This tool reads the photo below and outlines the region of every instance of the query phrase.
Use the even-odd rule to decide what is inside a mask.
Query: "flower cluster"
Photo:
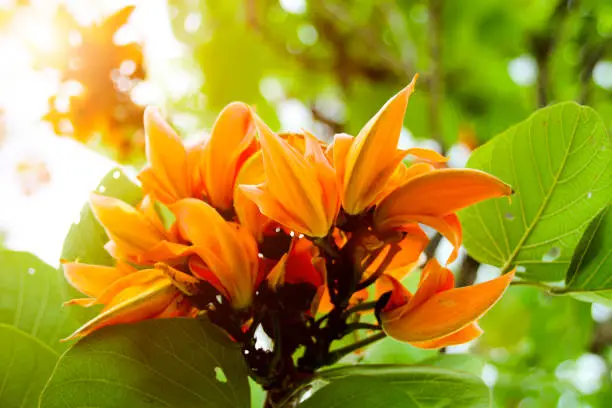
[[[325,144],[308,132],[274,133],[247,104],[233,102],[221,112],[208,138],[188,148],[155,108],[148,108],[145,113],[147,166],[138,174],[145,197],[135,208],[116,198],[91,194],[91,208],[110,238],[106,248],[116,261],[114,268],[73,262],[64,264],[65,275],[72,285],[89,297],[70,301],[81,306],[104,305],[99,315],[79,329],[71,337],[82,336],[104,326],[153,318],[204,315],[226,331],[233,340],[242,344],[251,372],[266,384],[293,367],[291,357],[300,346],[305,350],[297,365],[305,372],[335,362],[330,343],[356,330],[376,331],[421,348],[437,348],[469,341],[482,334],[476,321],[499,299],[511,281],[513,273],[471,287],[455,288],[452,272],[432,259],[422,269],[420,282],[414,295],[400,283],[415,267],[429,240],[420,226],[434,227],[455,246],[447,262],[455,260],[463,237],[456,211],[485,199],[510,195],[513,189],[495,177],[477,170],[444,168],[445,158],[432,150],[414,148],[400,151],[397,147],[408,102],[415,81],[391,98],[357,135],[337,134],[331,144]],[[255,349],[254,340],[257,328],[262,328],[274,342],[274,351]],[[409,166],[403,161],[408,157],[414,160]]]

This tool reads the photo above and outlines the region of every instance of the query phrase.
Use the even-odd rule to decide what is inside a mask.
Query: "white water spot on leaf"
[[[561,249],[558,247],[552,247],[548,252],[543,255],[542,260],[544,262],[552,262],[559,258],[561,254]]]
[[[498,379],[499,374],[497,368],[493,365],[489,364],[485,364],[482,372],[481,377],[484,383],[489,387],[493,387],[496,383]]]
[[[104,193],[106,191],[106,187],[102,185],[101,184],[98,188],[98,190],[100,193]]]
[[[118,179],[120,178],[121,174],[122,173],[118,170],[114,171],[112,175],[113,179],[117,180]]]
[[[220,367],[215,367],[214,371],[215,371],[216,380],[223,383],[227,383],[227,378],[222,368]]]
[[[504,218],[509,221],[513,221],[515,218],[513,214],[509,212],[508,212],[504,214]]]
[[[520,265],[516,267],[516,271],[520,273],[525,273],[526,271],[526,267],[521,265]]]
[[[587,199],[588,199],[592,198],[592,194],[593,196],[592,192],[588,192],[587,195]]]
[[[29,269],[28,267],[27,273],[30,275],[34,275],[36,272],[35,268],[30,267]]]

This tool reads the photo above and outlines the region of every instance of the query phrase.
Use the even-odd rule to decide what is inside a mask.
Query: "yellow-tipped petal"
[[[256,239],[259,243],[263,238],[263,233],[266,227],[270,222],[269,218],[262,214],[257,205],[251,198],[250,200],[239,185],[258,185],[265,181],[262,152],[258,152],[253,155],[245,162],[240,171],[236,180],[236,187],[234,193],[234,209],[239,221]]]
[[[405,88],[389,100],[381,109],[364,127],[358,134],[347,152],[344,165],[342,206],[350,214],[358,214],[374,204],[376,198],[385,187],[403,156],[398,154],[397,147],[409,98],[414,89],[417,76],[415,76],[412,82]]]
[[[151,194],[159,201],[167,205],[190,195],[190,178],[188,173],[187,156],[186,150],[177,134],[163,118],[157,108],[147,107],[144,117],[146,140],[146,152],[148,167],[143,170],[139,176],[142,183],[145,194]]]
[[[90,333],[95,330],[105,326],[123,323],[131,323],[154,317],[165,310],[179,293],[170,280],[164,277],[151,282],[145,287],[129,287],[118,293],[111,306],[106,308],[102,313],[79,328],[65,340],[70,340]]]
[[[205,162],[206,170],[204,174],[207,195],[210,202],[214,207],[223,210],[231,209],[236,178],[241,167],[248,158],[255,152],[257,143],[250,108],[242,103],[235,102],[226,106],[220,114],[214,125],[208,142],[206,146]]]
[[[497,178],[489,174],[478,170],[466,169],[443,169],[425,173],[420,176],[412,178],[385,198],[376,209],[375,216],[375,224],[379,230],[391,229],[401,227],[405,215],[420,215],[436,217],[441,217],[457,211],[486,199],[512,195],[512,188]]]
[[[254,115],[255,126],[260,137],[266,180],[264,184],[259,186],[241,186],[243,192],[258,205],[262,213],[270,218],[287,226],[291,225],[297,227],[294,231],[315,237],[325,236],[329,231],[337,213],[339,199],[335,182],[334,171],[323,152],[321,145],[309,135],[305,135],[305,152],[301,152],[270,130],[261,119]],[[281,221],[279,217],[291,219],[289,223]]]
[[[116,246],[118,250],[130,256],[137,256],[151,249],[166,238],[163,231],[160,231],[144,214],[128,204],[118,199],[92,193],[90,196],[90,204],[94,214]]]
[[[123,268],[97,265],[84,264],[76,262],[63,263],[64,275],[68,282],[75,288],[86,295],[96,298],[102,294],[112,283],[135,270],[127,265]]]
[[[383,328],[388,335],[402,341],[412,343],[439,339],[457,332],[473,323],[483,315],[499,300],[514,276],[514,272],[480,284],[438,292],[412,309],[410,301],[401,306],[381,312],[380,316]]]
[[[194,199],[184,199],[171,206],[171,210],[175,213],[181,236],[193,243],[195,251],[210,270],[220,281],[230,295],[232,304],[237,310],[248,306],[252,300],[258,269],[258,253],[257,244],[253,237],[245,230],[240,228],[237,224],[226,222],[215,209],[202,201]]]
[[[411,155],[430,162],[437,163],[445,163],[450,159],[446,157],[433,150],[424,148],[410,148],[402,152],[406,155]]]

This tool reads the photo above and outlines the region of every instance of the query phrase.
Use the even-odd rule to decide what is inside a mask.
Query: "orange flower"
[[[241,185],[242,192],[255,203],[263,214],[292,230],[313,237],[322,237],[328,234],[339,210],[339,198],[335,180],[335,172],[325,155],[320,144],[313,135],[305,132],[305,152],[301,152],[273,132],[255,115],[255,125],[259,135],[262,148],[263,162],[266,180],[258,185]]]
[[[251,111],[248,106],[242,103],[234,102],[225,107],[217,119],[212,129],[210,137],[204,149],[204,169],[203,177],[207,199],[212,206],[222,211],[232,208],[235,184],[240,169],[245,162],[258,149]]]
[[[109,236],[110,240],[106,245],[107,249],[115,259],[125,260],[144,265],[176,258],[186,255],[189,251],[188,247],[180,243],[177,236],[171,231],[166,231],[149,197],[145,197],[138,209],[118,199],[93,193],[90,197],[90,204],[94,214]]]
[[[399,151],[397,147],[409,98],[414,90],[417,77],[416,75],[411,83],[387,102],[380,110],[361,130],[355,138],[345,134],[335,135],[333,149],[333,158],[339,186],[341,186],[342,204],[345,211],[349,214],[355,215],[363,212],[375,204],[387,187],[398,171],[398,166],[403,166],[402,161],[406,155],[414,155],[430,161],[443,162],[447,160],[432,150],[417,148]]]
[[[194,198],[205,199],[213,206],[222,211],[231,209],[236,178],[242,165],[257,149],[257,144],[250,110],[244,103],[230,103],[219,115],[207,140],[190,148],[185,147],[177,134],[163,118],[157,109],[149,107],[145,112],[146,150],[148,165],[138,176],[142,183],[144,192],[153,196],[155,200],[170,205],[183,198]]]
[[[380,232],[395,229],[401,229],[416,223],[421,223],[435,228],[451,242],[455,248],[448,262],[452,262],[456,258],[458,249],[461,244],[461,226],[456,215],[456,211],[489,198],[508,196],[512,194],[512,188],[497,178],[484,172],[470,169],[437,169],[420,172],[406,181],[382,200],[375,210],[374,219],[375,228]]]
[[[87,334],[102,327],[115,324],[136,322],[144,319],[183,316],[190,314],[191,307],[188,301],[162,272],[156,269],[148,269],[138,270],[124,263],[118,263],[116,267],[101,266],[76,263],[65,263],[63,267],[65,276],[69,283],[77,289],[91,297],[71,300],[66,304],[76,304],[84,307],[88,307],[98,304],[104,305],[101,313],[78,329],[66,339],[73,339]]]
[[[192,251],[200,258],[192,258],[189,262],[190,269],[196,277],[209,281],[228,298],[235,309],[242,309],[247,307],[251,304],[257,283],[259,279],[258,270],[258,250],[256,241],[248,232],[237,224],[225,221],[217,211],[203,201],[189,198],[176,203],[170,208],[176,216],[177,225],[182,237],[193,244]]]
[[[380,284],[389,286],[391,290],[390,298],[379,314],[379,319],[384,330],[389,336],[421,348],[436,348],[465,343],[478,337],[482,332],[476,321],[486,313],[501,297],[513,278],[514,271],[487,282],[467,287],[454,288],[454,278],[450,270],[441,267],[434,258],[424,268],[417,291],[413,296],[395,277],[383,276]]]
[[[146,154],[148,165],[139,173],[138,177],[142,184],[144,194],[150,195],[156,200],[168,205],[182,198],[193,196],[192,181],[196,176],[188,159],[196,160],[198,155],[188,153],[179,136],[163,118],[157,108],[148,107],[145,111],[144,119],[146,138]]]

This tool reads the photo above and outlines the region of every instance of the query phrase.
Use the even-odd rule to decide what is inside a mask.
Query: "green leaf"
[[[38,397],[45,384],[52,372],[59,356],[56,352],[35,338],[15,328],[4,324],[0,324],[0,406],[4,408],[18,407],[23,408],[32,408],[37,407]]]
[[[403,390],[401,385],[391,384],[385,380],[373,378],[365,376],[352,376],[340,379],[329,384],[302,403],[298,407],[307,408],[317,408],[321,407],[332,408],[350,407],[354,408],[395,407],[418,408],[422,406]]]
[[[218,328],[205,320],[182,318],[148,320],[135,324],[112,326],[99,330],[81,340],[61,357],[55,371],[41,397],[41,408],[97,407],[102,408],[128,407],[132,408],[157,407],[198,408],[209,406],[235,408],[250,407],[250,399],[246,368],[238,345],[234,343]]]
[[[80,260],[78,262],[102,265],[114,265],[113,260],[103,247],[108,241],[108,236],[91,211],[89,204],[85,204],[81,212],[79,222],[72,225],[64,242],[61,258],[70,261]],[[121,169],[117,168],[110,171],[101,181],[96,191],[100,194],[121,199],[126,202],[133,205],[137,204],[142,198],[142,190],[126,176]]]
[[[72,307],[62,308],[62,303],[70,298],[70,288],[61,272],[45,263],[30,253],[5,250],[0,250],[0,317],[0,323],[11,325],[24,332],[36,338],[53,349],[62,352],[70,345],[59,340],[69,335],[91,317],[94,311]]]
[[[322,401],[333,401],[333,394],[337,392],[335,382],[343,380],[339,387],[344,391],[344,387],[351,387],[351,382],[360,385],[352,388],[355,392],[363,392],[365,401],[365,395],[373,394],[377,397],[374,402],[388,393],[392,399],[398,397],[396,390],[400,390],[407,405],[401,405],[403,400],[384,400],[386,404],[362,405],[359,399],[349,401],[352,408],[376,406],[405,406],[410,407],[413,400],[417,407],[433,407],[440,408],[449,407],[482,408],[489,407],[489,390],[480,378],[469,373],[436,367],[397,365],[377,365],[371,364],[342,367],[322,371],[319,377],[331,383],[315,394],[309,401],[314,401],[310,406],[327,406]],[[368,380],[372,385],[368,387]]]
[[[420,365],[437,367],[455,370],[462,371],[478,376],[482,374],[485,362],[482,358],[476,355],[466,354],[439,354],[435,357],[423,360],[418,363]]]
[[[593,221],[583,236],[576,250],[566,277],[566,287],[563,291],[581,300],[603,303],[612,307],[612,212],[608,206]]]
[[[612,197],[612,167],[611,140],[600,117],[590,108],[571,103],[563,103],[539,110],[526,120],[510,128],[475,151],[468,162],[468,166],[491,173],[514,187],[516,194],[509,200],[504,198],[489,200],[470,207],[460,212],[464,233],[464,246],[478,260],[507,270],[520,265],[519,274],[526,279],[544,281],[563,280],[575,248],[587,226],[600,210],[607,205]]]

